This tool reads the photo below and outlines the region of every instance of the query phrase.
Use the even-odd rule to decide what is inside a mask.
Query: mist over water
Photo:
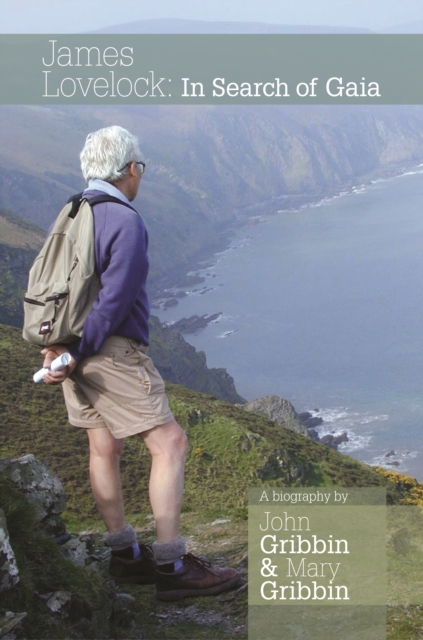
[[[206,352],[209,366],[226,368],[235,379],[238,392],[249,400],[273,393],[289,399],[298,411],[310,410],[324,418],[321,433],[347,432],[350,440],[338,449],[369,463],[399,462],[399,466],[389,467],[423,479],[423,170],[421,166],[398,177],[355,188],[353,192],[295,212],[285,212],[266,218],[262,223],[243,229],[227,251],[215,256],[215,263],[204,268],[208,293],[192,292],[175,307],[159,313],[161,320],[169,323],[190,315],[222,312],[222,317],[197,334],[187,336],[188,341]],[[385,456],[392,449],[396,455]]]

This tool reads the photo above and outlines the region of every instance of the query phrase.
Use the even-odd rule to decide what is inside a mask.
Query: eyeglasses
[[[142,161],[131,161],[126,164],[120,169],[118,170],[119,172],[124,170],[126,167],[130,166],[133,162],[136,164],[140,165],[141,172],[141,176],[145,171],[146,167],[146,163]]]

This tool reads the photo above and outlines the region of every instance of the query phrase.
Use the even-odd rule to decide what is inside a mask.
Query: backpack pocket
[[[55,287],[56,291],[52,292],[47,291],[49,287],[40,283],[38,286],[31,291],[31,296],[25,294],[24,301],[24,310],[25,316],[24,331],[23,338],[26,333],[30,336],[37,336],[37,344],[42,345],[55,344],[66,341],[69,336],[68,318],[69,296],[69,289],[67,285],[62,285]],[[54,339],[52,335],[54,329]]]

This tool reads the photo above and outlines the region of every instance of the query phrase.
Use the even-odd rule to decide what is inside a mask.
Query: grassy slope
[[[245,572],[244,554],[247,548],[246,515],[246,491],[249,486],[324,485],[338,484],[344,486],[387,485],[391,503],[421,502],[422,488],[413,481],[394,473],[381,473],[299,435],[283,429],[266,419],[215,399],[174,385],[169,385],[168,391],[175,415],[188,432],[190,443],[186,480],[186,490],[181,526],[191,550],[197,553],[206,553],[213,562],[238,566]],[[1,366],[0,403],[2,422],[0,437],[0,455],[18,456],[31,452],[43,459],[63,481],[68,497],[68,509],[65,515],[69,526],[77,531],[87,527],[103,530],[94,510],[88,484],[88,464],[86,436],[83,432],[68,426],[60,389],[33,385],[30,375],[39,365],[38,349],[29,346],[20,339],[19,330],[0,325],[0,356]],[[227,634],[246,639],[245,619],[247,608],[246,591],[235,597],[188,601],[172,605],[157,603],[150,588],[125,585],[124,591],[135,596],[134,613],[138,627],[151,639],[216,640]],[[122,475],[129,521],[137,527],[146,541],[154,540],[154,524],[150,518],[147,491],[149,456],[137,438],[130,438],[122,462]],[[30,609],[32,625],[27,627],[27,638],[38,637],[31,626],[42,624],[38,606],[31,597],[40,573],[50,576],[58,561],[57,554],[38,538],[34,528],[35,543],[26,537],[19,544],[19,525],[14,536],[22,557],[23,550],[30,544],[32,574],[21,584],[16,602],[11,595],[8,607],[13,610]],[[423,623],[423,614],[419,607],[391,607],[388,612],[388,640],[418,640]],[[77,592],[81,574],[73,574],[70,580],[61,567],[54,579],[55,586]],[[94,590],[92,608],[101,607],[100,596],[107,599],[110,595],[100,593],[98,583],[85,585]],[[63,626],[52,624],[44,638],[65,637]],[[115,637],[135,638],[137,631],[121,629]],[[221,517],[225,520],[221,525],[211,527],[210,520]],[[106,578],[107,563],[100,568],[100,575]],[[44,565],[50,554],[55,564]],[[79,592],[87,599],[89,594],[86,588]]]
[[[247,486],[322,485],[364,486],[384,484],[385,480],[373,469],[300,435],[284,429],[264,418],[215,399],[175,385],[168,385],[168,391],[175,416],[188,433],[190,441],[190,454],[188,459],[185,510],[196,511],[208,504],[231,508],[245,508]],[[19,456],[30,452],[45,460],[63,481],[69,496],[68,509],[81,517],[89,517],[94,513],[88,484],[86,434],[68,425],[60,388],[39,386],[32,384],[31,375],[40,365],[39,350],[21,341],[19,330],[1,325],[0,332],[2,430],[0,442],[2,455]],[[128,440],[122,464],[122,473],[129,512],[135,514],[148,509],[147,486],[149,471],[149,455],[139,439],[133,438]]]

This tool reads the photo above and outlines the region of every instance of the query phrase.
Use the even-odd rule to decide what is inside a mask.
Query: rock
[[[397,554],[402,555],[407,555],[410,549],[410,542],[408,529],[405,527],[401,527],[401,528],[391,533],[388,539],[388,546],[394,550]]]
[[[246,403],[243,407],[246,410],[264,416],[286,428],[287,428],[303,435],[309,435],[306,427],[300,423],[299,417],[294,408],[290,402],[275,395],[269,395]]]
[[[400,466],[400,463],[397,461],[393,461],[391,462],[385,463],[391,466]]]
[[[213,526],[221,524],[229,523],[232,521],[229,519],[215,519],[211,524],[211,526]]]
[[[308,420],[313,417],[311,413],[309,412],[303,412],[297,415],[301,423],[303,424]]]
[[[19,573],[14,553],[10,544],[5,515],[3,511],[0,508],[0,592],[12,588],[19,580]]]
[[[127,600],[130,602],[134,602],[137,600],[132,595],[125,593],[116,593],[115,598],[116,596],[116,599],[122,598],[121,599]]]
[[[344,442],[348,442],[349,440],[349,438],[347,432],[343,432],[341,435],[335,436],[334,435],[333,442],[334,446],[337,447],[338,447],[338,445]]]
[[[320,438],[317,431],[314,429],[309,429],[308,432],[309,437],[314,440],[316,441],[320,441]]]
[[[66,504],[64,489],[58,477],[51,473],[44,463],[35,459],[31,453],[20,458],[15,459],[5,458],[0,458],[0,471],[6,473],[20,490],[24,496],[35,508],[36,521],[40,522],[45,530],[52,535],[60,535],[64,533],[66,527],[58,516],[64,511]]]
[[[163,305],[164,310],[165,309],[179,305],[178,304],[178,300],[175,298],[168,298]]]
[[[389,457],[397,454],[396,453],[393,449],[391,450],[387,453],[386,452],[385,457]]]
[[[67,558],[75,564],[79,566],[85,566],[92,559],[95,549],[93,536],[89,534],[81,534],[77,537],[74,537],[64,544],[63,543],[62,549],[65,556]]]
[[[40,598],[46,602],[46,606],[50,611],[51,613],[56,614],[63,618],[69,618],[71,623],[75,623],[82,619],[92,620],[93,615],[93,611],[90,605],[83,597],[78,594],[69,592],[67,591],[59,590],[57,591],[40,595]]]
[[[56,544],[61,545],[65,544],[67,542],[72,538],[71,534],[62,534],[64,535],[57,536],[55,539]]]
[[[301,423],[308,429],[313,428],[322,424],[324,420],[320,417],[311,417]]]
[[[64,591],[57,591],[47,595],[49,595],[46,604],[49,610],[54,613],[58,612],[63,614],[64,612],[63,607],[71,600],[72,594],[68,592]]]
[[[201,316],[195,315],[191,316],[188,318],[183,318],[179,320],[172,325],[172,329],[176,329],[183,334],[194,333],[201,329],[205,327],[211,322],[219,318],[223,314],[220,312],[209,315],[205,314]]]
[[[46,534],[55,538],[64,536],[66,533],[66,526],[64,522],[59,515],[52,514],[42,521],[42,527]]]
[[[15,613],[8,611],[4,615],[0,615],[0,638],[7,640],[14,640],[20,635],[21,627],[20,622],[27,616],[27,612]]]
[[[334,436],[331,434],[327,434],[320,438],[319,441],[320,443],[324,444],[329,447],[332,448],[336,449],[336,445],[334,443]]]

